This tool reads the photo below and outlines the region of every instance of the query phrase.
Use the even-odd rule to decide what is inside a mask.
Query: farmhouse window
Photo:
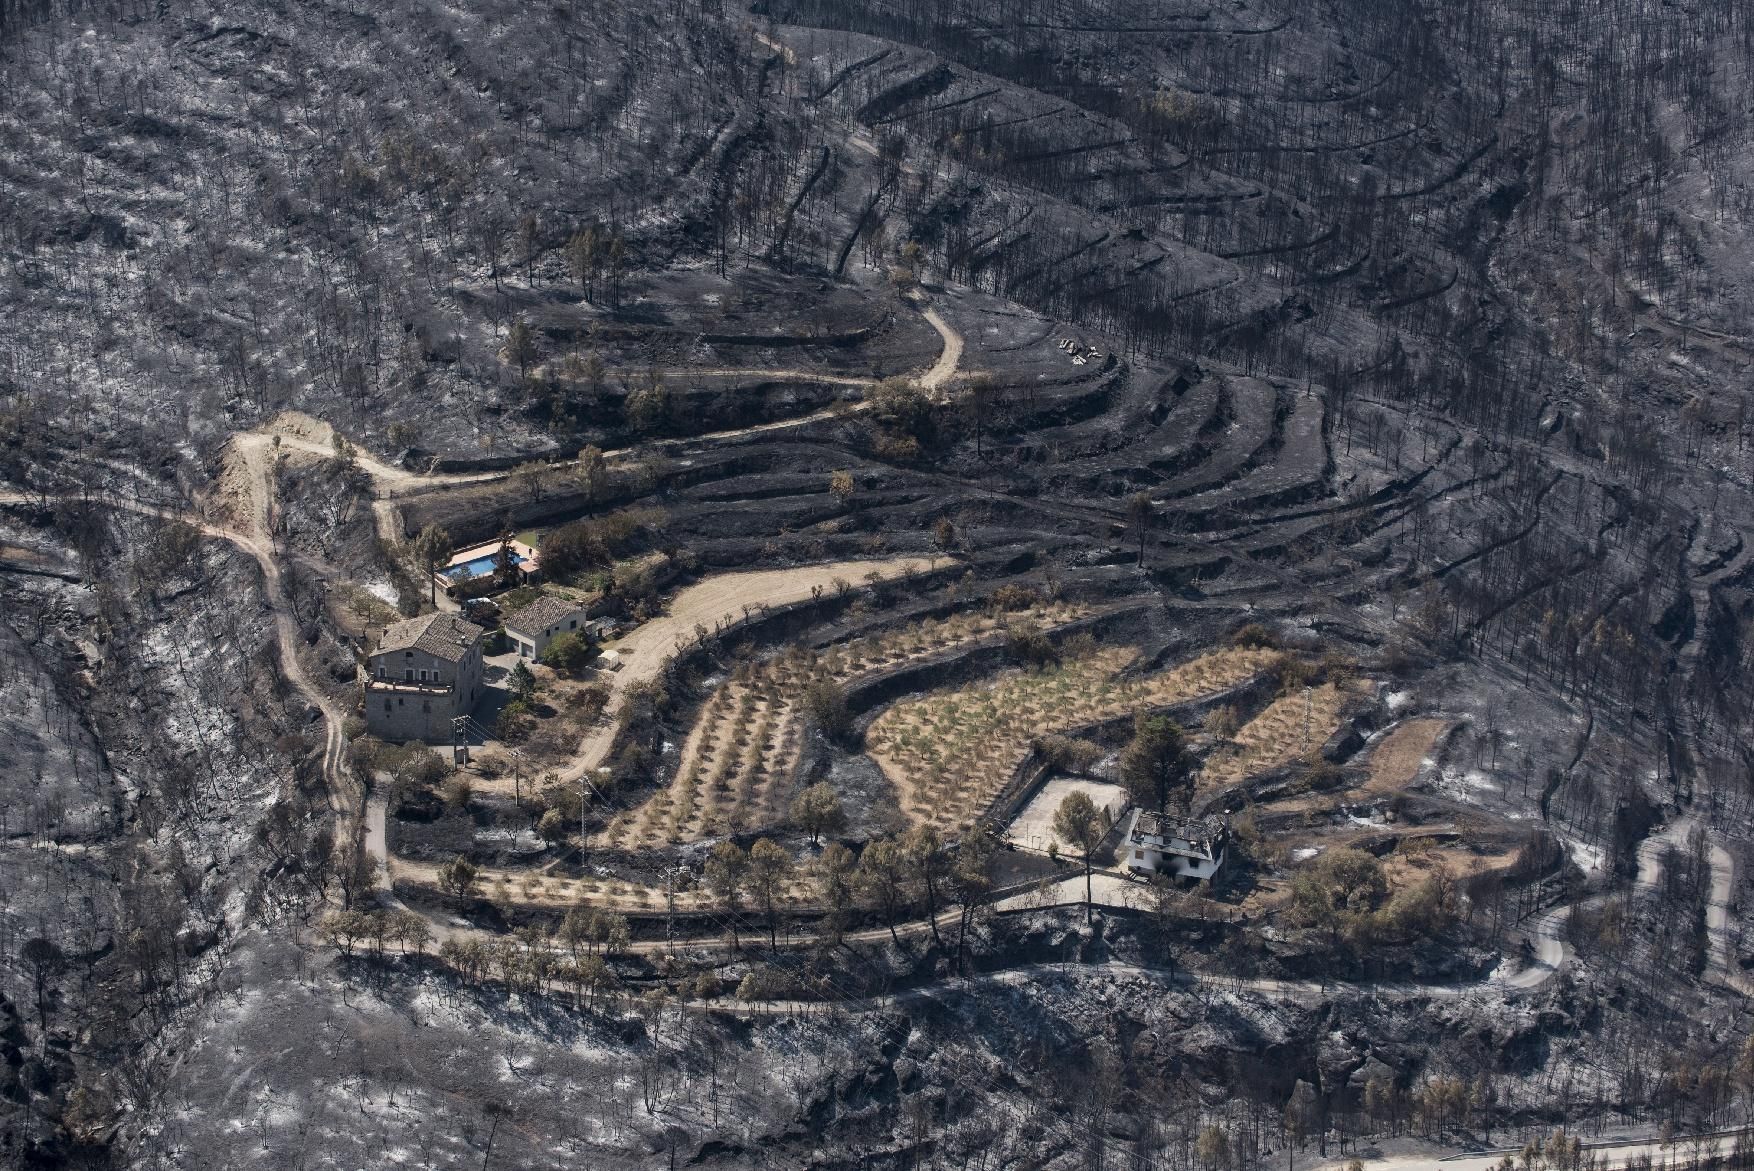
[[[419,672],[419,680],[422,682],[426,682],[428,678],[428,671],[422,668]]]
[[[573,619],[569,621],[568,630],[577,630],[577,619]]]
[[[414,670],[411,668],[405,668],[405,681],[414,681]]]
[[[394,709],[390,699],[386,698],[384,706],[385,713],[389,713]]]

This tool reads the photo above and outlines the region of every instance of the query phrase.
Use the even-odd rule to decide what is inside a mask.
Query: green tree
[[[551,845],[563,844],[569,833],[571,822],[560,809],[550,808],[544,812],[537,822],[536,831],[543,840]]]
[[[957,963],[959,970],[966,963],[968,935],[974,923],[976,913],[992,887],[992,865],[995,845],[991,835],[978,828],[962,838],[949,874],[948,883],[951,896],[960,907],[957,941]]]
[[[866,401],[870,403],[871,416],[880,429],[913,441],[912,455],[917,456],[919,447],[928,445],[936,438],[936,410],[928,393],[905,378],[887,378],[867,391]]]
[[[812,870],[829,910],[828,924],[834,942],[838,945],[842,939],[847,913],[857,892],[856,871],[857,862],[852,850],[838,842],[831,842],[822,851],[813,864]]]
[[[898,264],[891,269],[890,278],[895,288],[904,294],[910,292],[917,286],[924,259],[924,249],[917,240],[907,240],[898,252]]]
[[[534,674],[523,659],[519,659],[510,671],[508,680],[511,691],[517,700],[527,703],[532,699],[536,691],[537,681]]]
[[[594,648],[588,636],[583,631],[566,633],[554,639],[544,651],[540,661],[553,669],[570,673],[579,671],[590,661]]]
[[[1200,1130],[1196,1140],[1195,1153],[1204,1171],[1227,1171],[1231,1162],[1229,1138],[1223,1128],[1216,1125],[1207,1125]]]
[[[576,467],[576,476],[588,501],[595,501],[602,493],[607,483],[608,473],[606,457],[602,449],[594,445],[588,445],[579,452]]]
[[[582,906],[574,906],[567,911],[556,934],[557,940],[566,948],[575,965],[584,954],[588,954],[591,942],[590,925],[591,916],[596,912]]]
[[[541,501],[547,489],[546,481],[547,465],[538,460],[531,460],[519,465],[513,470],[512,477],[523,489],[533,504]]]
[[[1173,801],[1185,808],[1191,793],[1194,760],[1187,748],[1185,733],[1178,723],[1166,716],[1141,714],[1136,716],[1133,736],[1119,757],[1119,775],[1132,800],[1141,807],[1165,812]]]
[[[500,585],[512,585],[518,565],[518,556],[512,544],[512,538],[509,532],[503,537],[493,557],[494,574]]]
[[[822,834],[833,834],[846,827],[847,819],[835,789],[828,782],[824,781],[810,786],[799,793],[791,805],[791,819],[809,834],[810,844],[816,846]]]
[[[626,953],[631,944],[631,925],[626,915],[618,912],[606,911],[594,916],[594,933],[606,956],[615,957]]]
[[[888,837],[868,843],[860,858],[858,880],[860,887],[879,907],[892,936],[892,942],[900,944],[896,929],[897,919],[908,898],[908,878],[911,868],[905,852],[896,838]]]
[[[763,907],[770,934],[770,947],[777,947],[777,908],[785,883],[793,871],[793,860],[783,847],[765,837],[754,843],[748,853],[748,885]]]
[[[808,684],[803,696],[803,708],[806,719],[829,739],[838,741],[844,739],[851,729],[852,721],[845,688],[834,680],[820,679]]]
[[[1381,903],[1387,892],[1386,878],[1377,859],[1357,848],[1334,848],[1326,851],[1295,874],[1291,883],[1292,907],[1298,918],[1308,925],[1325,929],[1336,944],[1345,935],[1359,936],[1368,930],[1370,917]]]
[[[479,870],[466,856],[457,855],[438,868],[437,880],[441,889],[455,897],[461,899],[470,897],[473,893],[479,877]]]
[[[579,284],[587,302],[592,301],[594,284],[601,262],[599,237],[595,226],[591,224],[571,236],[566,247],[566,257],[569,270],[575,282]]]
[[[750,862],[748,855],[732,841],[726,840],[715,844],[704,867],[704,879],[708,888],[726,910],[732,933],[734,949],[738,947],[736,924]]]
[[[662,429],[668,420],[670,413],[670,398],[668,390],[662,378],[654,374],[647,385],[633,392],[627,399],[626,408],[628,424],[634,430],[642,434],[654,433]]]
[[[1080,852],[1086,879],[1086,908],[1087,924],[1092,920],[1092,855],[1106,833],[1106,829],[1096,807],[1087,793],[1080,789],[1067,794],[1056,810],[1052,825],[1055,836]]]
[[[416,955],[422,955],[433,938],[433,933],[425,918],[418,914],[407,910],[398,910],[394,914],[390,924],[392,935],[405,955],[412,945]]]
[[[323,937],[345,957],[351,956],[356,946],[371,933],[373,925],[372,918],[363,912],[355,910],[345,910],[330,915],[324,920],[321,930]]]

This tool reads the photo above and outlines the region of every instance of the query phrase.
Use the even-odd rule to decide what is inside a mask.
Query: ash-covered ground
[[[1707,1129],[1734,1117],[1747,1085],[1741,896],[1749,854],[1749,116],[1754,17],[1737,3],[1048,3],[780,1],[741,6],[119,3],[0,3],[0,581],[0,688],[8,730],[0,780],[0,1163],[52,1166],[1246,1166],[1335,1157],[1341,1141],[1487,1143],[1559,1127]],[[344,703],[365,612],[419,600],[397,541],[438,523],[460,541],[638,510],[614,555],[668,554],[690,574],[897,553],[959,557],[967,570],[751,639],[823,647],[1013,585],[1098,606],[1139,602],[1125,637],[1167,663],[1259,623],[1302,653],[1344,655],[1381,684],[1380,718],[1444,725],[1398,816],[1521,850],[1507,826],[1537,831],[1506,886],[1477,885],[1442,938],[1357,948],[1295,924],[1168,904],[1147,914],[1059,910],[980,918],[967,942],[875,936],[838,951],[618,960],[621,989],[576,1007],[573,989],[458,980],[427,957],[338,956],[315,932],[325,907],[363,894],[333,836],[350,815],[324,704]],[[346,459],[277,467],[271,508],[245,536],[234,436],[293,409],[411,477],[383,507]],[[854,839],[886,826],[884,783],[860,756],[815,743],[811,767],[856,795]],[[681,969],[781,988],[746,1020],[675,995]],[[605,483],[556,467],[430,491],[418,473],[501,471],[595,447],[615,458]],[[1261,816],[1253,882],[1293,881],[1271,838],[1308,828],[1303,810]],[[685,734],[689,694],[660,733]]]

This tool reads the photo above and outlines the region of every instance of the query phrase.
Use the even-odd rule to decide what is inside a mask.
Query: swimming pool
[[[490,575],[494,572],[497,553],[476,558],[464,563],[449,567],[443,571],[443,576],[452,581],[457,581]],[[520,568],[524,568],[530,560],[514,553],[512,557],[515,564]]]

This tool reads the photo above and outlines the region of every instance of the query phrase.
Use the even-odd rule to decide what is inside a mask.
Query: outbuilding
[[[504,623],[506,633],[521,659],[538,660],[553,640],[567,634],[586,632],[589,622],[587,605],[545,595],[506,616]]]

